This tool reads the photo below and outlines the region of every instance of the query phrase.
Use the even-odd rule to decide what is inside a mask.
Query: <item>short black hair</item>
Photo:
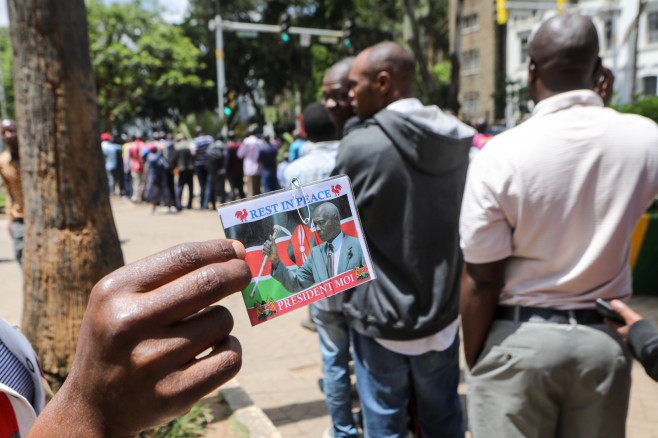
[[[310,141],[315,142],[335,140],[336,138],[336,127],[331,119],[328,111],[323,104],[315,102],[309,105],[304,109],[302,117],[304,129],[307,137]]]

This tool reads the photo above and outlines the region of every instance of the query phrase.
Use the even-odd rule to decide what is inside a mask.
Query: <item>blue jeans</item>
[[[452,346],[442,352],[432,351],[416,356],[408,356],[396,353],[386,349],[370,337],[362,335],[353,330],[351,332],[357,382],[363,416],[365,437],[372,438],[405,437],[407,405],[413,390],[416,404],[416,421],[420,429],[422,438],[445,437],[464,437],[464,428],[461,405],[457,390],[459,379],[458,355],[459,351],[459,335],[456,336]]]
[[[213,172],[207,172],[206,186],[203,189],[203,194],[202,199],[206,201],[201,205],[207,207],[207,203],[211,203],[213,211],[216,207],[216,195],[215,188],[217,181],[217,174]]]
[[[206,169],[205,164],[203,165],[195,165],[195,172],[197,176],[198,181],[200,190],[200,209],[208,209],[208,201],[209,203],[208,194],[206,190],[206,186],[208,177],[208,173]]]
[[[323,371],[323,391],[325,395],[327,406],[332,420],[334,436],[335,438],[358,437],[359,433],[352,416],[351,388],[349,370],[350,353],[349,330],[342,312],[329,312],[321,310],[311,304],[311,317],[316,324],[322,357]]]

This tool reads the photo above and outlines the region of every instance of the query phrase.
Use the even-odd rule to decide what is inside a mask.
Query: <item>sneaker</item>
[[[329,428],[325,430],[322,436],[322,438],[334,438],[334,436],[333,427],[329,427]]]
[[[306,319],[301,322],[301,326],[311,331],[315,332],[317,331],[316,324],[309,318],[307,319]]]

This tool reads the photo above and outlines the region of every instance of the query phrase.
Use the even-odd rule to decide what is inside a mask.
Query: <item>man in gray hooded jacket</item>
[[[362,224],[378,279],[353,290],[343,305],[351,328],[358,388],[361,400],[366,437],[405,437],[406,408],[412,393],[415,400],[415,420],[422,436],[463,437],[464,430],[457,388],[459,377],[458,299],[462,260],[459,248],[458,221],[471,141],[476,131],[434,106],[424,106],[413,95],[414,58],[397,43],[383,42],[365,50],[357,56],[350,72],[350,98],[363,125],[341,140],[334,174],[347,174],[351,179]]]

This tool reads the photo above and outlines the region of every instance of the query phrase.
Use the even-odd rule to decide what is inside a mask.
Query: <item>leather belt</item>
[[[498,306],[494,315],[494,319],[514,321],[517,322],[540,322],[564,324],[570,324],[572,320],[579,324],[586,325],[604,324],[603,316],[593,309],[581,309],[565,310],[548,308],[517,306]]]

